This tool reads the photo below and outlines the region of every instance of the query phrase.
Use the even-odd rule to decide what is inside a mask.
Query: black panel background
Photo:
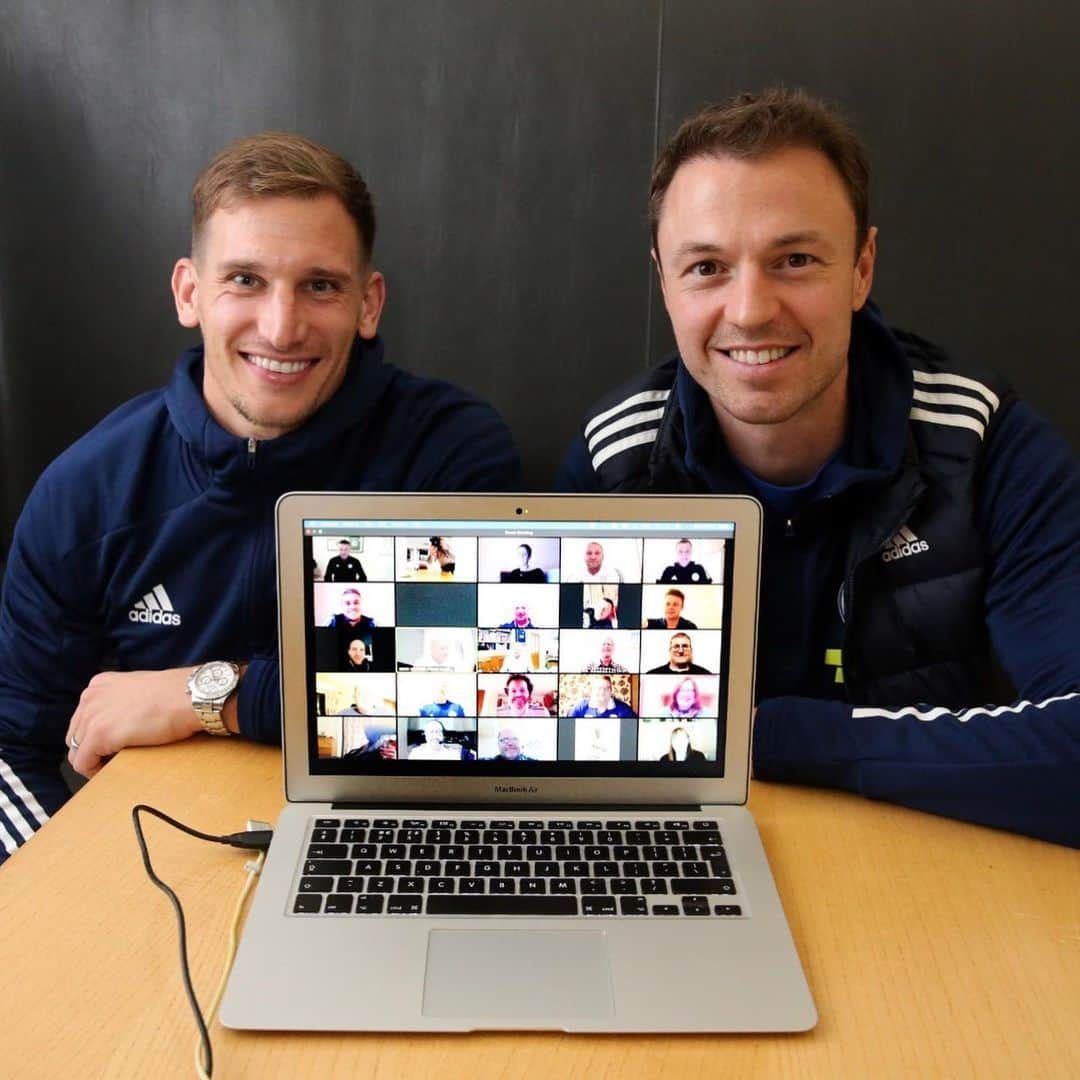
[[[874,220],[882,227],[876,297],[889,319],[948,346],[962,359],[998,368],[1080,448],[1071,321],[1080,129],[1074,116],[1080,81],[1072,48],[1080,33],[1080,8],[1038,0],[896,6],[877,0],[839,0],[813,7],[760,0],[723,4],[686,0],[550,0],[542,4],[429,0],[257,0],[237,5],[200,0],[6,0],[0,17],[0,545],[37,474],[53,456],[122,400],[166,381],[178,349],[195,339],[176,325],[167,283],[172,264],[186,250],[190,183],[212,153],[233,137],[270,127],[300,130],[335,147],[359,165],[377,196],[381,225],[375,260],[389,277],[390,300],[383,328],[390,360],[416,371],[448,377],[492,399],[508,419],[522,448],[530,487],[545,487],[587,403],[671,345],[665,315],[649,282],[644,198],[655,145],[692,108],[732,91],[783,80],[837,100],[851,111],[871,146],[875,168]]]

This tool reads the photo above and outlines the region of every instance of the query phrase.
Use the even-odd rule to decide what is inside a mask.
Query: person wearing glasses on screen
[[[693,662],[693,649],[692,640],[689,634],[679,632],[672,636],[668,646],[669,658],[667,663],[648,670],[647,674],[712,674],[707,669]]]
[[[672,692],[668,710],[670,716],[678,718],[693,719],[699,716],[703,708],[697,683],[692,677],[687,677],[677,683]]]

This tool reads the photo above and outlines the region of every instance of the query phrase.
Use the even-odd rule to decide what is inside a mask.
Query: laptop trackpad
[[[564,1017],[601,1017],[614,1015],[606,935],[601,931],[491,930],[432,930],[429,936],[422,1014],[434,1017],[473,1018],[482,1026],[486,1018],[530,1021]]]

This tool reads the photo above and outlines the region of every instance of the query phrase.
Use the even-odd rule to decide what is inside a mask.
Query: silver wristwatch
[[[186,684],[194,709],[204,730],[213,736],[229,736],[233,734],[225,725],[221,714],[228,699],[238,686],[240,673],[238,665],[229,661],[209,661],[196,668]]]

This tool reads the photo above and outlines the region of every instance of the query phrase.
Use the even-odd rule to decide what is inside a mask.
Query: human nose
[[[729,284],[725,301],[725,313],[727,321],[741,328],[754,328],[768,323],[775,318],[779,302],[775,289],[775,284],[760,267],[748,266],[740,269]]]
[[[283,284],[267,292],[260,313],[259,330],[262,337],[276,350],[287,351],[302,341],[306,332],[306,325],[302,305],[290,288]]]

